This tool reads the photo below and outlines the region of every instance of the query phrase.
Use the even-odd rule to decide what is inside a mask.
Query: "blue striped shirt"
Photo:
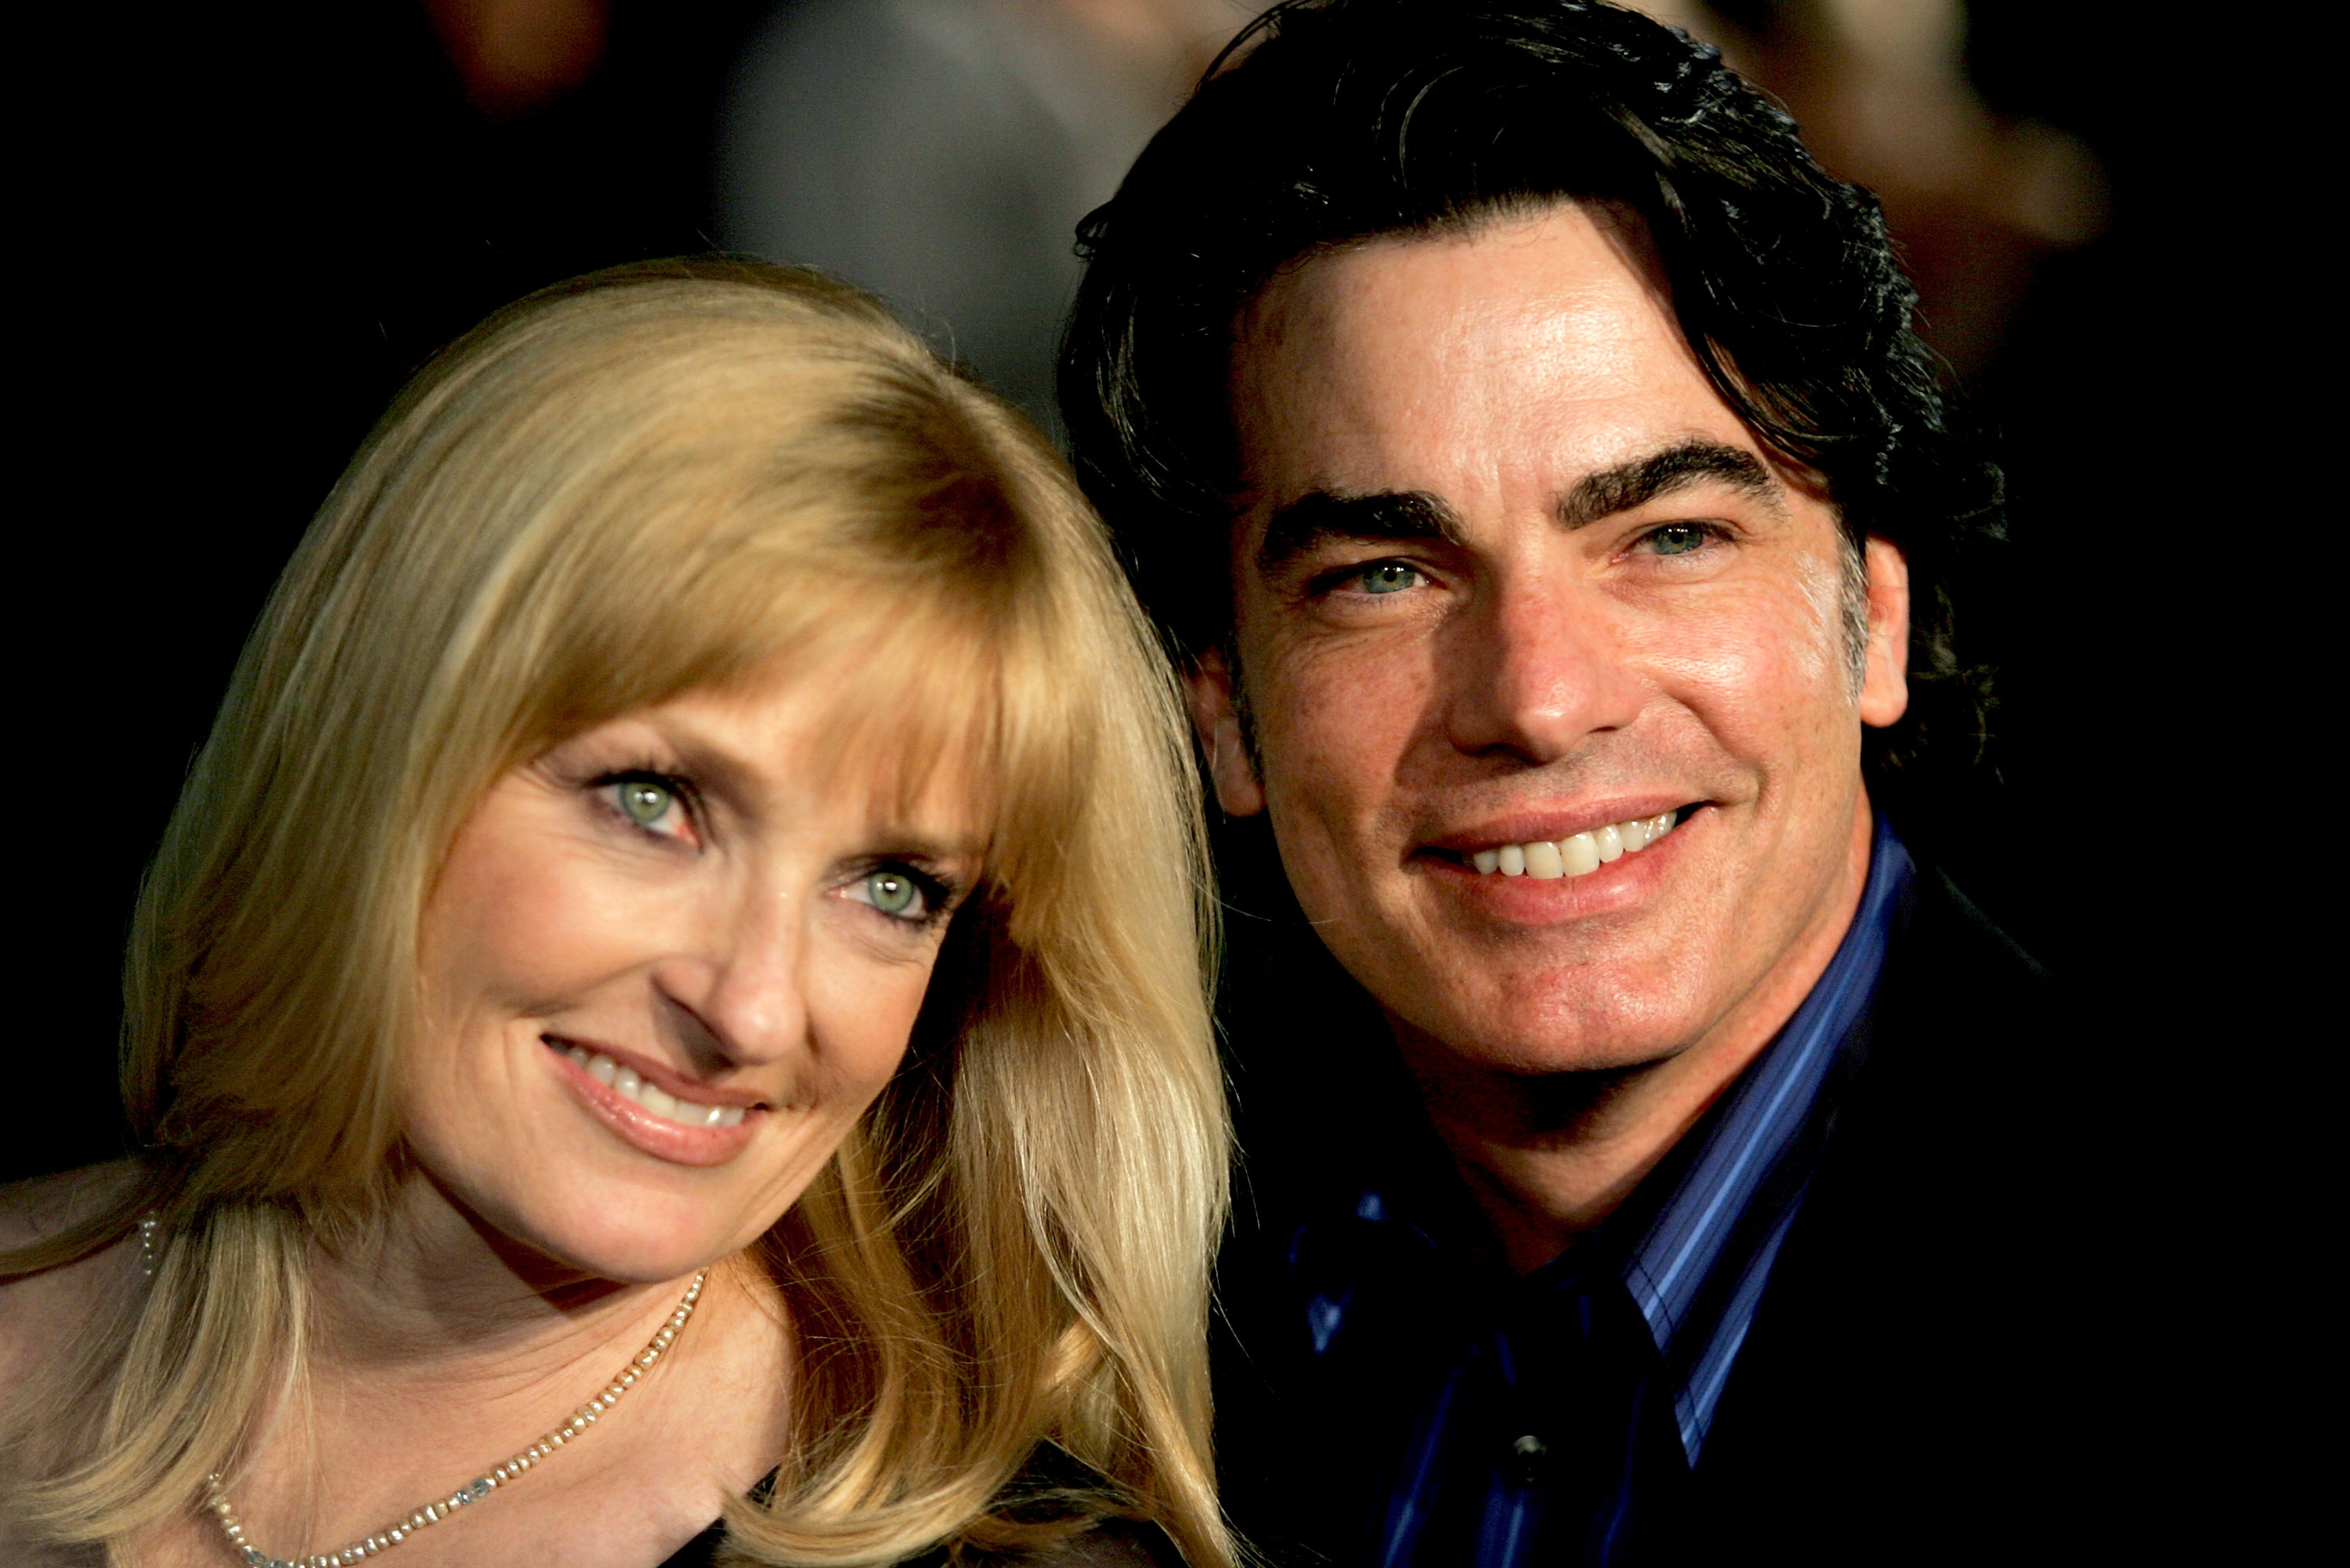
[[[1820,979],[1780,1032],[1619,1212],[1573,1253],[1520,1280],[1500,1280],[1443,1240],[1444,1225],[1406,1194],[1366,1187],[1345,1220],[1310,1222],[1295,1234],[1289,1252],[1315,1355],[1337,1369],[1389,1382],[1411,1412],[1390,1464],[1367,1557],[1385,1568],[1418,1563],[1509,1568],[1533,1561],[1546,1513],[1575,1521],[1554,1526],[1541,1561],[1617,1562],[1648,1511],[1695,1467],[1778,1255],[1800,1209],[1883,970],[1891,928],[1915,869],[1906,848],[1879,816],[1865,888],[1851,926]],[[1579,1398],[1648,1432],[1584,1438],[1571,1464],[1546,1460],[1553,1405]],[[1582,1490],[1562,1503],[1557,1478],[1571,1472]]]

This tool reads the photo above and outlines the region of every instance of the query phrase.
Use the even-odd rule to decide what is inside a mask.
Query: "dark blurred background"
[[[20,67],[46,104],[20,133],[16,180],[19,510],[11,558],[32,673],[27,742],[69,780],[59,810],[27,830],[16,884],[29,975],[12,1053],[33,1115],[0,1154],[0,1177],[100,1158],[119,1147],[109,1093],[119,951],[137,880],[261,600],[311,513],[392,391],[426,357],[493,308],[546,283],[628,259],[729,247],[826,265],[886,293],[918,327],[1045,419],[1051,336],[1076,275],[1067,235],[1248,9],[1232,0],[350,0],[332,5],[54,9],[19,32]],[[2212,345],[2260,316],[2227,269],[2221,227],[2181,214],[2213,191],[2203,130],[2226,112],[2197,90],[2208,42],[2132,8],[2019,0],[1693,0],[1650,8],[1709,37],[1793,108],[1830,166],[1878,190],[1923,288],[1925,325],[1959,388],[2003,434],[2012,497],[2010,545],[1979,567],[1960,608],[1971,655],[2000,667],[1997,735],[1985,778],[1918,833],[1997,919],[2060,972],[2107,986],[2163,969],[2191,831],[2151,779],[2186,774],[2210,742],[2186,710],[2210,649],[2213,574],[2185,550],[2199,491],[2185,449],[2206,436]],[[2142,1071],[2152,1035],[2084,1043]],[[2158,1001],[2173,1016],[2202,992],[2170,987]]]

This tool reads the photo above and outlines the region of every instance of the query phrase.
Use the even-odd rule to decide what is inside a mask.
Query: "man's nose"
[[[678,1021],[694,1054],[720,1058],[707,1066],[753,1065],[784,1057],[805,1042],[808,1022],[804,971],[808,936],[798,902],[770,885],[738,889],[710,912],[691,951],[663,965],[656,979],[660,991],[686,1017]]]
[[[1539,766],[1569,754],[1590,735],[1632,724],[1641,708],[1641,688],[1623,628],[1604,597],[1548,574],[1524,573],[1492,581],[1468,615],[1456,621],[1444,654],[1449,738],[1457,749],[1469,754],[1510,753]]]

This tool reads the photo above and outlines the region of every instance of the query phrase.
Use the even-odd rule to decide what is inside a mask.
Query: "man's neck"
[[[1761,980],[1700,1035],[1677,1051],[1631,1066],[1536,1075],[1499,1073],[1439,1047],[1404,1051],[1431,1121],[1490,1224],[1513,1272],[1526,1273],[1559,1257],[1613,1214],[1774,1038],[1824,973],[1851,926],[1867,879],[1873,817],[1863,801],[1846,863],[1796,940]]]

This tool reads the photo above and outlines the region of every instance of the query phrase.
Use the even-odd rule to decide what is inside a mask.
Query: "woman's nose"
[[[1590,735],[1633,723],[1641,707],[1641,684],[1633,673],[1621,628],[1603,596],[1581,592],[1569,581],[1527,574],[1495,582],[1477,608],[1456,624],[1445,652],[1448,734],[1456,749],[1472,754],[1504,752],[1538,766],[1569,755]]]
[[[777,1060],[805,1043],[807,1027],[806,998],[802,971],[807,936],[796,902],[770,888],[746,890],[708,923],[694,945],[699,950],[664,965],[655,978],[659,987],[708,1038],[691,1044],[740,1066]]]

